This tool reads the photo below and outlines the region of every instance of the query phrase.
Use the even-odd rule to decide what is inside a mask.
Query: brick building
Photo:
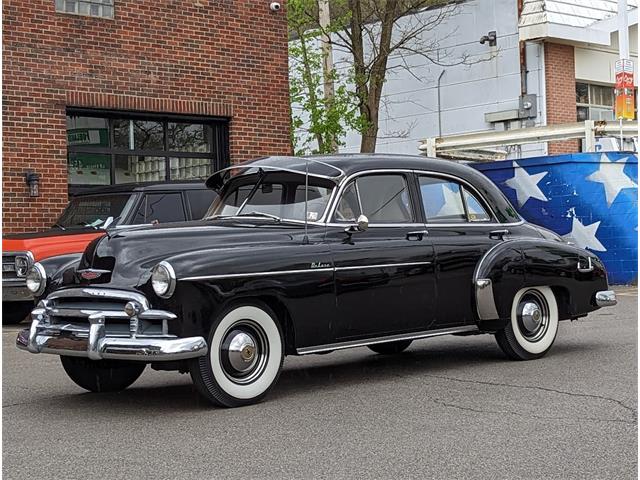
[[[271,11],[267,0],[4,0],[3,5],[3,233],[12,233],[49,227],[66,204],[69,193],[79,188],[127,182],[203,178],[218,168],[264,154],[290,154],[290,115],[288,83],[286,14]],[[30,197],[24,175],[30,171],[39,174],[39,197]]]

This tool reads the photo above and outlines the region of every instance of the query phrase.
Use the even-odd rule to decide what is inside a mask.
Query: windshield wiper
[[[60,223],[56,223],[52,226],[55,227],[56,227],[62,230],[62,231],[66,231],[66,228],[62,225]]]
[[[277,222],[281,222],[281,217],[272,214],[261,212],[255,211],[251,211],[253,212],[244,213],[233,215],[233,217],[237,217],[254,216],[264,217],[272,219]]]

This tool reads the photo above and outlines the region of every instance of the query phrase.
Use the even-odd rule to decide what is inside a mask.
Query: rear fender
[[[507,240],[496,245],[487,251],[476,267],[473,280],[474,286],[478,327],[486,331],[493,331],[501,329],[509,319],[514,295],[522,288],[537,286],[550,286],[558,299],[561,319],[576,318],[596,309],[594,299],[596,291],[607,290],[606,274],[603,264],[594,254],[563,242],[543,239],[528,239]],[[589,271],[584,271],[587,265],[594,267]]]

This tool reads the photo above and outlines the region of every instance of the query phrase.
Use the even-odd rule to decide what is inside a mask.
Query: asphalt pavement
[[[417,341],[404,353],[393,357],[377,355],[365,348],[304,357],[287,357],[279,382],[262,404],[236,409],[216,409],[199,399],[187,375],[148,369],[132,387],[118,394],[89,394],[66,378],[57,356],[28,354],[14,348],[17,327],[3,327],[2,404],[3,479],[96,479],[331,478],[542,479],[637,479],[637,290],[619,290],[619,304],[574,322],[561,322],[555,345],[545,358],[528,362],[507,361],[491,336],[442,337]]]

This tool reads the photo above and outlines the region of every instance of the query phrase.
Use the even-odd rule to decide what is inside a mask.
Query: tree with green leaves
[[[291,83],[292,101],[306,111],[310,121],[305,121],[304,115],[293,115],[294,130],[308,124],[308,132],[316,137],[319,152],[331,151],[326,147],[337,138],[340,145],[348,127],[361,133],[360,151],[364,153],[374,152],[379,134],[379,115],[384,84],[390,73],[396,70],[404,70],[414,77],[408,58],[415,55],[439,66],[467,65],[492,58],[473,59],[465,52],[454,57],[445,49],[441,48],[440,41],[434,30],[458,12],[460,0],[330,0],[332,15],[329,27],[321,27],[318,20],[317,0],[288,0],[290,34],[299,40],[289,47],[292,60]],[[338,85],[335,99],[326,102],[322,94],[322,54],[318,46],[318,37],[324,34],[331,44],[350,58],[349,73],[333,77]]]
[[[323,52],[321,46],[321,36],[330,34],[337,21],[325,28],[324,32],[310,21],[309,12],[314,12],[317,17],[317,0],[288,0],[287,11],[290,34],[292,39],[289,45],[290,69],[290,90],[291,102],[294,108],[292,112],[292,142],[296,154],[317,153],[336,153],[337,146],[344,145],[344,138],[348,129],[362,130],[360,115],[357,106],[357,97],[349,87],[350,72],[339,74],[335,68],[327,72],[323,71]],[[324,88],[325,82],[331,82],[334,86],[332,95],[326,97]]]

